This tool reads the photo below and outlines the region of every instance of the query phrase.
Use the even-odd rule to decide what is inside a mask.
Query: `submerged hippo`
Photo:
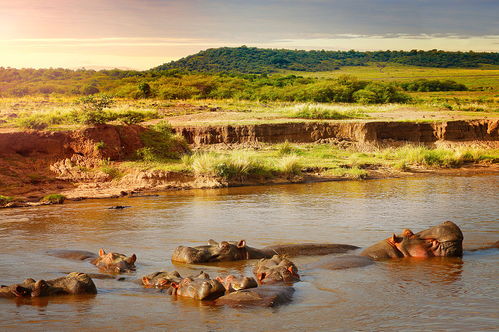
[[[279,255],[275,255],[269,259],[262,259],[254,266],[253,272],[257,278],[260,283],[286,282],[290,282],[299,281],[300,277],[298,273],[298,270],[295,264],[289,260]]]
[[[199,276],[183,278],[180,283],[172,282],[171,287],[172,295],[183,297],[188,297],[197,300],[212,300],[224,295],[226,290],[222,283],[216,279],[210,279],[209,275],[205,273],[201,272]]]
[[[411,230],[405,229],[402,234],[398,236],[394,234],[389,238],[379,242],[365,249],[361,254],[376,260],[379,259],[408,257],[432,257],[436,256],[447,257],[460,257],[463,253],[462,245],[463,235],[461,231],[457,225],[450,221],[446,221],[441,224],[415,234]]]
[[[93,280],[85,273],[72,272],[66,276],[50,280],[40,280],[36,281],[31,278],[26,279],[23,283],[0,287],[0,297],[36,297],[60,295],[96,294],[97,290]]]
[[[197,264],[211,262],[232,261],[252,259],[270,258],[276,254],[291,256],[308,255],[323,255],[337,253],[343,253],[351,250],[358,249],[358,247],[344,244],[317,244],[311,243],[268,246],[261,249],[254,248],[246,245],[246,241],[242,240],[235,242],[223,241],[219,243],[213,240],[209,240],[208,245],[192,247],[180,246],[175,249],[171,260],[178,263]]]
[[[225,288],[227,293],[238,291],[245,289],[254,288],[258,287],[258,283],[255,279],[251,277],[241,276],[238,277],[234,275],[230,274],[224,278],[220,276],[216,278]]]
[[[134,264],[137,258],[135,254],[133,254],[129,257],[123,254],[111,252],[107,253],[101,248],[99,251],[98,255],[92,252],[76,250],[57,250],[49,252],[51,255],[62,258],[81,260],[89,260],[91,264],[96,265],[101,271],[113,273],[126,273],[135,271],[136,267]]]
[[[295,291],[293,287],[281,285],[278,286],[274,285],[266,285],[255,288],[242,290],[224,295],[215,300],[215,305],[227,305],[233,307],[246,307],[250,306],[271,307],[288,303],[292,301],[292,297]]]

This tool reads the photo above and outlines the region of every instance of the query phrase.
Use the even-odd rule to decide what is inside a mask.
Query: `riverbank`
[[[58,194],[70,200],[141,195],[168,190],[331,181],[354,179],[369,179],[465,171],[470,172],[497,172],[499,156],[499,119],[428,122],[394,122],[364,121],[346,122],[332,121],[298,122],[278,124],[198,126],[156,127],[105,125],[70,131],[17,131],[0,133],[0,204],[6,207],[26,206],[51,203],[44,196]]]

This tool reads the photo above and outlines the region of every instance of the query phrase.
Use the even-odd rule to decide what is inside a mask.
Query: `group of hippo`
[[[301,244],[269,246],[259,249],[248,246],[244,240],[237,242],[216,242],[211,239],[207,245],[194,247],[178,246],[172,256],[173,263],[194,264],[255,259],[259,259],[253,269],[254,277],[229,275],[212,278],[207,274],[202,272],[195,276],[183,277],[176,271],[171,272],[161,271],[147,275],[135,281],[147,288],[157,288],[179,297],[186,297],[198,300],[212,300],[214,304],[235,306],[254,305],[271,306],[289,301],[294,291],[292,283],[300,280],[298,268],[287,258],[302,255],[326,255],[344,253],[359,247],[342,244]],[[459,257],[463,254],[462,242],[463,235],[459,227],[452,222],[447,221],[439,225],[416,233],[406,229],[399,235],[394,235],[371,246],[362,251],[359,256],[327,256],[315,266],[335,269],[368,265],[377,260],[394,258],[415,257],[423,258],[436,256]],[[103,275],[72,272],[65,276],[50,280],[41,280],[27,279],[21,283],[8,286],[0,285],[0,297],[36,297],[69,294],[97,294],[97,289],[92,279]],[[65,250],[54,252],[55,256],[84,260],[88,260],[102,271],[112,274],[127,273],[135,270],[136,255],[128,256],[112,252],[108,253],[101,249],[97,255],[90,252]]]

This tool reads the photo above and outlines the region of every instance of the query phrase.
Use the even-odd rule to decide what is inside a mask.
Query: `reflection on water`
[[[79,249],[97,252],[99,248],[138,255],[137,272],[126,276],[130,280],[155,271],[177,269],[183,276],[204,270],[213,276],[219,273],[251,274],[253,262],[224,263],[201,266],[173,265],[169,259],[175,246],[204,244],[208,239],[246,240],[249,245],[258,247],[271,244],[301,242],[331,242],[352,244],[365,247],[405,228],[417,231],[450,219],[462,227],[465,237],[465,248],[497,241],[499,230],[498,175],[466,177],[434,177],[344,182],[172,192],[160,196],[129,199],[84,201],[65,205],[0,211],[0,284],[17,283],[28,277],[49,279],[61,276],[61,271],[97,272],[90,263],[54,258],[45,253],[51,249]],[[163,329],[212,331],[225,330],[379,330],[399,330],[494,329],[498,327],[497,302],[497,283],[499,250],[467,253],[463,258],[406,259],[389,261],[347,270],[301,269],[302,281],[296,284],[292,303],[276,309],[216,307],[187,299],[176,299],[155,290],[146,290],[131,281],[95,280],[99,293],[96,297],[62,297],[43,299],[0,300],[0,329],[39,330],[117,330]],[[299,268],[309,266],[318,260],[313,256],[294,259]],[[133,205],[128,210],[106,210],[111,205]]]

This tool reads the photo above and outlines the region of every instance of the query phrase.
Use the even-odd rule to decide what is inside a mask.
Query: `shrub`
[[[402,92],[400,88],[393,84],[387,83],[375,82],[371,82],[361,89],[353,93],[353,98],[355,102],[367,104],[380,103],[405,103],[410,101],[410,96]]]
[[[76,103],[79,107],[79,111],[73,112],[72,115],[74,121],[92,125],[103,124],[110,120],[112,118],[111,115],[104,111],[105,108],[110,108],[114,103],[114,99],[110,96],[105,95],[99,96],[95,96],[91,95],[93,96],[88,96],[79,98]]]
[[[58,194],[51,194],[42,198],[41,202],[47,202],[53,204],[63,204],[66,198],[64,195]]]
[[[142,95],[142,96],[146,98],[150,96],[151,94],[151,88],[149,84],[145,82],[138,84],[138,88]]]

